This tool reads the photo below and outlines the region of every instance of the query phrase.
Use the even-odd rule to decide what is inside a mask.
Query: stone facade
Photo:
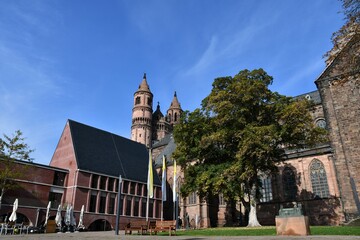
[[[340,52],[316,81],[316,83],[322,97],[325,115],[327,120],[331,143],[334,153],[334,160],[337,178],[339,186],[343,208],[346,217],[345,222],[360,216],[360,203],[359,199],[360,183],[359,171],[360,165],[360,109],[359,105],[360,99],[360,35],[358,34],[353,36],[344,49]]]

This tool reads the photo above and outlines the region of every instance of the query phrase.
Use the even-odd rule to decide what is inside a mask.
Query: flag
[[[167,178],[166,180],[167,175],[166,168],[166,160],[164,155],[163,154],[163,158],[162,173],[162,201],[166,201],[167,200],[166,197],[167,193],[166,190],[166,186]]]
[[[176,197],[177,199],[176,194],[176,184],[177,180],[176,165],[176,161],[174,158],[174,162],[173,166],[174,170],[173,171],[174,175],[173,180],[173,202],[176,202]]]
[[[153,168],[152,164],[153,166],[152,160],[151,149],[149,149],[149,162],[148,171],[147,188],[148,196],[151,198],[153,198],[153,187],[154,189],[153,184]]]

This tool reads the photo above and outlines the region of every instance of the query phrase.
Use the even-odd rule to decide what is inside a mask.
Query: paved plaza
[[[32,240],[43,239],[60,239],[64,240],[69,239],[92,239],[96,240],[101,239],[118,239],[141,240],[157,239],[166,240],[187,240],[214,240],[218,239],[233,240],[282,240],[288,239],[301,240],[305,239],[318,240],[351,240],[360,239],[360,236],[250,236],[242,236],[236,237],[234,236],[230,237],[216,236],[212,237],[208,236],[161,236],[137,235],[124,235],[123,231],[120,232],[119,235],[115,235],[115,231],[109,231],[105,232],[87,232],[65,233],[34,234],[22,235],[1,235],[0,240],[5,239],[15,240],[16,239]]]

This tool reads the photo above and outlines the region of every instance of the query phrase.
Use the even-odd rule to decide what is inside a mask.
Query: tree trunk
[[[261,226],[259,222],[258,221],[257,217],[256,202],[255,197],[254,197],[250,195],[249,197],[253,199],[250,199],[250,207],[249,220],[247,228],[248,227],[257,227]]]

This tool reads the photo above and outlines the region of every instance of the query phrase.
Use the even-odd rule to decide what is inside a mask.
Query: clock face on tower
[[[321,128],[324,128],[325,130],[326,126],[326,121],[324,119],[320,119],[316,121],[316,125]]]

